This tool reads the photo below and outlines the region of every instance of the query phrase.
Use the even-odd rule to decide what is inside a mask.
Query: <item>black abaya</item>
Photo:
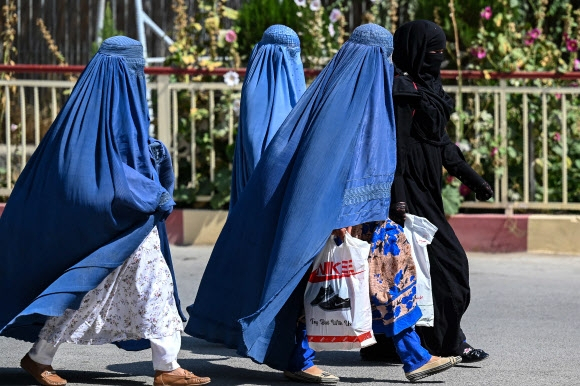
[[[434,356],[462,355],[465,338],[460,326],[461,319],[470,302],[469,273],[467,256],[445,215],[442,198],[442,172],[443,166],[452,175],[457,177],[475,192],[485,184],[485,180],[468,165],[458,147],[450,140],[445,128],[454,106],[452,98],[443,91],[439,70],[442,55],[439,51],[445,47],[445,36],[436,24],[426,21],[415,21],[402,26],[395,34],[395,47],[393,58],[399,71],[393,90],[397,129],[397,170],[392,190],[392,205],[405,201],[408,213],[428,219],[438,230],[428,250],[430,260],[435,322],[434,327],[416,327],[423,345]]]

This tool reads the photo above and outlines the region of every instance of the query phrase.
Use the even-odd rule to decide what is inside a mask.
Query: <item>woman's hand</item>
[[[484,182],[476,191],[476,199],[480,201],[486,201],[492,198],[494,193],[490,185],[486,182]]]
[[[402,227],[404,227],[404,225],[406,218],[406,213],[407,209],[406,206],[406,202],[397,202],[391,209],[390,213],[389,214],[390,219]]]
[[[336,229],[332,231],[332,235],[333,235],[338,238],[343,242],[344,242],[344,239],[347,232],[350,234],[352,230],[352,226],[348,226],[350,227],[345,227],[338,229]]]

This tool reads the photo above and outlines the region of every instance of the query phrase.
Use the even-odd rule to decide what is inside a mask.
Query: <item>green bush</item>
[[[241,57],[247,59],[254,45],[260,41],[265,30],[271,25],[280,24],[290,27],[298,34],[300,39],[302,56],[305,67],[312,68],[321,68],[337,51],[344,39],[344,17],[335,23],[330,22],[328,14],[332,7],[321,7],[317,10],[312,10],[307,1],[304,6],[298,6],[294,0],[250,0],[242,5],[238,12],[238,17],[236,21],[236,27],[239,39],[239,50]],[[331,35],[329,28],[335,32]]]
[[[288,1],[270,0],[252,0],[243,4],[238,13],[238,17],[236,24],[239,30],[238,36],[239,40],[239,47],[242,57],[247,57],[256,43],[260,41],[263,33],[268,27],[274,24],[282,24],[294,29],[298,22],[297,17],[298,8],[293,1]]]
[[[123,35],[123,32],[115,28],[115,21],[113,17],[111,7],[109,2],[106,2],[103,24],[103,28],[99,32],[99,37],[101,42],[107,39],[107,38],[119,35]],[[99,50],[100,44],[96,42],[93,42],[92,47],[92,53],[93,55]]]

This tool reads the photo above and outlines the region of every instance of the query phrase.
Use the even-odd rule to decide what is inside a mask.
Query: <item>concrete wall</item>
[[[471,252],[503,253],[516,252],[525,252],[580,255],[580,215],[517,215],[509,216],[498,214],[487,214],[473,215],[460,214],[451,217],[449,221],[466,251]],[[170,242],[180,245],[199,244],[211,244],[215,243],[227,216],[227,211],[175,209],[168,220],[168,228],[170,236]]]
[[[451,217],[449,221],[466,251],[471,252],[503,253],[520,252],[580,255],[580,215],[517,215],[509,216],[498,214],[460,214]],[[227,217],[227,211],[183,209],[175,209],[167,220],[167,227],[170,244],[181,245],[210,245],[215,243]],[[0,216],[4,208],[4,204],[0,204]]]

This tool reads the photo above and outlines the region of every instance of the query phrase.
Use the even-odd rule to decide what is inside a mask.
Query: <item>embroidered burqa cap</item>
[[[200,285],[195,302],[188,308],[190,319],[186,327],[187,334],[236,348],[241,354],[280,370],[286,369],[295,341],[296,324],[303,301],[305,278],[315,256],[322,248],[333,229],[374,220],[386,220],[388,212],[391,186],[396,164],[396,138],[392,96],[393,68],[391,60],[392,36],[386,29],[374,24],[359,26],[300,99],[266,149],[237,204],[231,211],[215,246]]]
[[[265,31],[261,40],[254,48],[249,60],[241,94],[240,113],[233,166],[230,205],[230,210],[236,204],[241,193],[266,147],[274,136],[282,123],[304,92],[306,88],[303,67],[300,55],[300,42],[298,36],[291,28],[281,25],[272,25]]]
[[[169,258],[164,223],[159,222],[169,214],[174,204],[172,197],[173,179],[170,160],[163,145],[148,136],[149,121],[145,85],[143,50],[139,42],[121,35],[105,40],[78,80],[70,96],[18,179],[0,220],[0,304],[0,334],[34,342],[47,316],[59,316],[68,308],[76,309],[85,293],[94,288],[114,269],[123,263],[140,244],[156,224],[159,229],[165,257]]]

